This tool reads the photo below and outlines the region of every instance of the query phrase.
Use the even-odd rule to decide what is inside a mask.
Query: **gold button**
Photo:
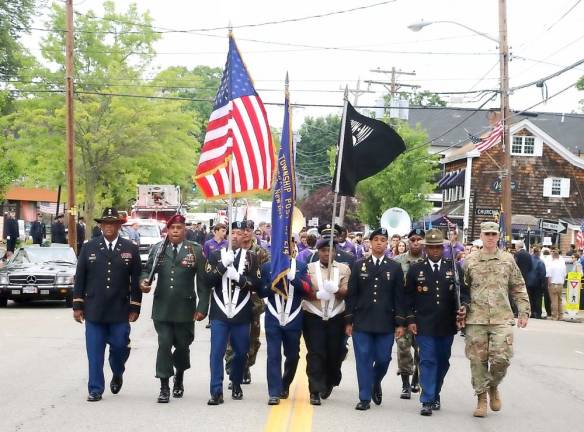
[[[373,301],[375,304],[377,300],[375,299]]]
[[[170,288],[173,288],[173,285],[171,285]]]
[[[437,297],[439,297],[439,294],[437,294]]]
[[[109,269],[106,271],[109,273],[111,273],[111,270]]]
[[[108,277],[107,280],[108,281],[112,280]]]
[[[171,276],[170,280],[173,281],[174,280]]]
[[[106,285],[106,288],[110,288],[110,286],[108,285]]]
[[[376,288],[377,286],[375,283],[374,287]]]
[[[439,304],[441,302],[438,301],[435,303]]]

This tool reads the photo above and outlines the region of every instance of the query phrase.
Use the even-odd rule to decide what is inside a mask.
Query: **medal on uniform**
[[[424,286],[423,289],[424,292],[427,292],[428,291],[428,287],[426,286]]]
[[[420,292],[422,292],[422,287],[420,286],[417,287],[418,292],[422,293]]]
[[[366,272],[366,267],[365,262],[363,262],[361,270],[362,272]]]
[[[386,272],[386,276],[388,281],[390,280],[391,274],[390,272]]]

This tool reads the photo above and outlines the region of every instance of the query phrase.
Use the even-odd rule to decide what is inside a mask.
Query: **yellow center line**
[[[312,427],[313,406],[309,402],[308,379],[306,373],[306,348],[304,342],[301,340],[300,353],[300,358],[295,378],[290,387],[289,399],[282,399],[279,405],[272,406],[269,413],[264,430],[267,432],[304,432],[311,431]]]

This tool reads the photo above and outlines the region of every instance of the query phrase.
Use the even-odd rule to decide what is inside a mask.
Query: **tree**
[[[300,205],[300,209],[306,219],[310,219],[316,216],[319,220],[319,224],[329,223],[332,219],[332,212],[334,195],[330,185],[326,185],[314,190]],[[348,196],[347,201],[345,219],[344,225],[350,230],[362,229],[362,226],[357,217],[357,199]],[[338,215],[340,201],[339,197],[336,214]]]
[[[196,112],[186,108],[187,102],[156,99],[163,94],[160,88],[144,82],[140,77],[148,67],[155,54],[153,44],[160,36],[151,29],[151,18],[146,14],[139,14],[134,4],[124,13],[117,13],[112,2],[105,2],[103,19],[95,17],[91,12],[76,18],[75,131],[77,202],[84,203],[86,219],[91,220],[100,209],[111,204],[126,209],[139,183],[167,183],[180,185],[185,189],[189,187],[195,161],[200,119]],[[24,184],[54,186],[63,182],[65,166],[64,126],[65,122],[65,104],[61,92],[64,74],[64,67],[52,71],[37,65],[29,74],[36,77],[37,84],[21,84],[17,90],[24,96],[16,101],[15,112],[0,119],[1,123],[8,132],[7,144],[25,158],[22,165],[26,167],[26,176],[20,180]],[[62,32],[55,32],[46,37],[41,44],[44,59],[55,64],[64,65],[64,41]],[[64,28],[64,9],[58,5],[54,5],[48,28]],[[137,97],[119,97],[111,94],[131,94]],[[37,93],[56,91],[59,93]]]
[[[21,65],[23,49],[19,41],[21,35],[29,29],[31,20],[35,11],[35,0],[2,0],[0,3],[0,79],[4,79],[12,77],[17,74]]]
[[[412,92],[399,92],[398,94],[400,99],[408,100],[410,106],[440,107],[445,107],[448,103],[442,99],[439,94],[434,93],[426,90],[416,90]],[[386,107],[391,105],[390,101],[391,97],[390,95],[386,95],[384,99]]]
[[[435,189],[434,181],[437,171],[437,165],[438,157],[428,154],[427,134],[420,128],[412,128],[405,122],[398,121],[395,126],[397,131],[405,141],[406,149],[396,160],[378,174],[359,183],[357,190],[357,197],[360,203],[358,210],[361,221],[372,226],[378,226],[380,217],[385,210],[392,207],[400,207],[408,212],[412,220],[416,220],[427,214],[432,205],[424,198]]]
[[[307,117],[300,129],[300,141],[297,146],[296,151],[296,171],[299,184],[308,189],[309,193],[317,189],[323,185],[331,183],[330,158],[330,149],[334,149],[337,144],[339,133],[341,120],[339,116],[333,115],[315,118]]]

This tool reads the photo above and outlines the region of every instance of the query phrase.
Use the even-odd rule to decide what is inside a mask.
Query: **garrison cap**
[[[326,236],[319,239],[316,244],[316,249],[319,250],[322,248],[331,246],[330,245],[330,236]],[[337,243],[337,241],[333,239],[333,248]]]
[[[412,229],[408,234],[407,237],[410,238],[414,236],[418,236],[422,238],[423,239],[425,238],[425,234],[424,230],[419,228],[414,228],[416,229]]]
[[[166,226],[168,228],[170,228],[172,224],[185,224],[186,220],[186,219],[183,215],[179,214],[175,214],[167,221]]]
[[[481,233],[499,233],[499,224],[495,222],[485,222],[481,223]]]
[[[388,232],[386,228],[381,227],[379,228],[378,228],[372,232],[371,233],[369,237],[370,240],[373,240],[374,237],[378,235],[384,236],[387,240],[388,236]]]
[[[444,237],[442,231],[438,229],[429,229],[425,234],[425,239],[423,243],[425,245],[443,245],[444,241]]]

